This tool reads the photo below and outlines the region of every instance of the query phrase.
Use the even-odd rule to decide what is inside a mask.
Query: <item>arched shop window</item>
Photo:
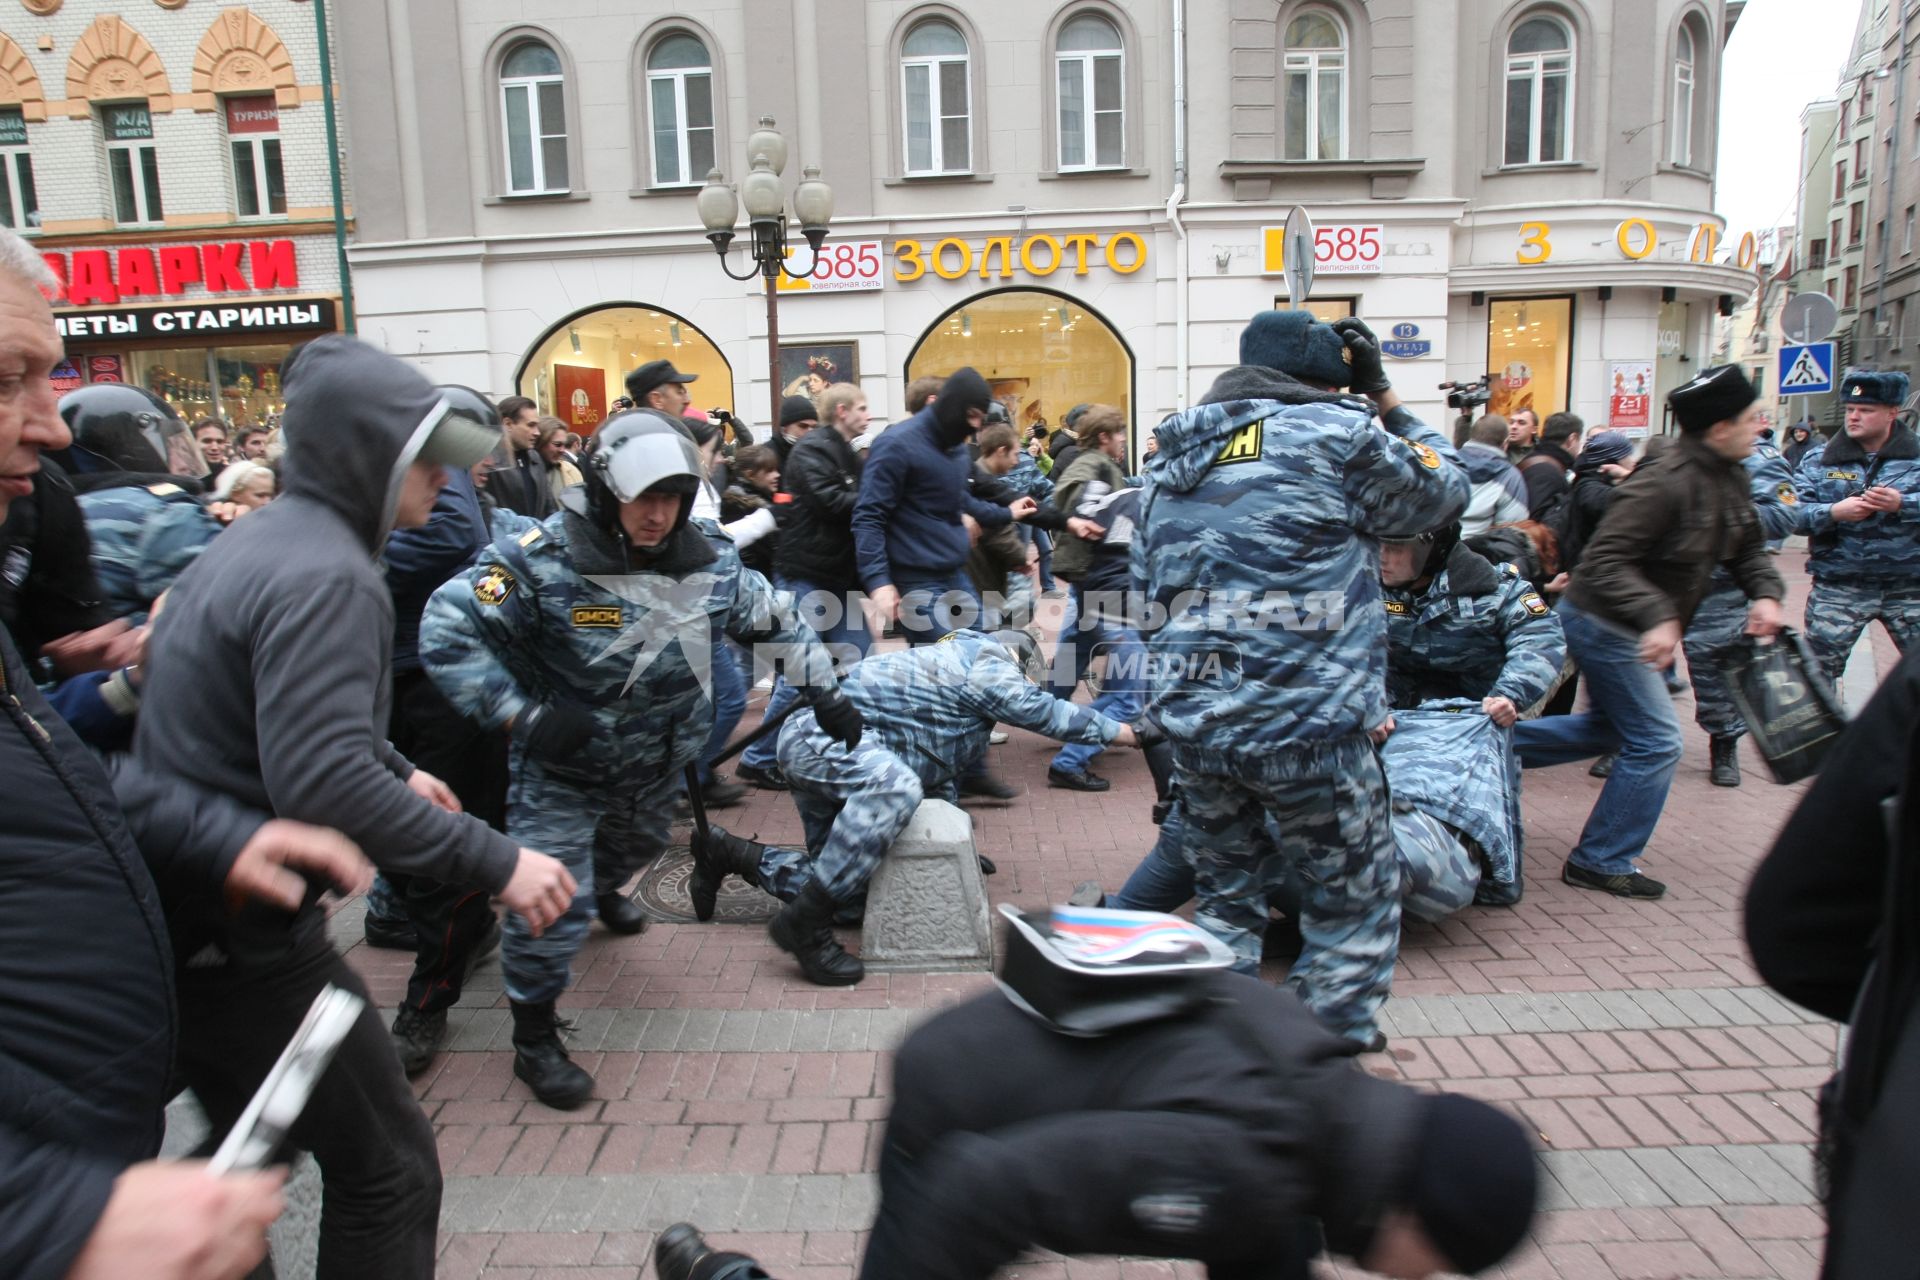
[[[1129,457],[1137,458],[1142,426],[1132,421],[1134,361],[1128,346],[1112,326],[1077,300],[1043,290],[1006,290],[977,296],[950,310],[927,329],[907,360],[906,381],[922,376],[945,376],[968,365],[984,376],[1022,434],[1040,421],[1051,430],[1059,430],[1067,410],[1080,403],[1107,403],[1120,407],[1130,423]]]
[[[670,359],[678,370],[698,376],[689,387],[696,409],[734,408],[732,369],[717,345],[705,333],[677,314],[632,302],[616,302],[580,313],[561,321],[535,342],[515,375],[515,391],[534,400],[543,416],[551,414],[581,433],[592,433],[606,417],[611,401],[625,394],[625,374],[649,360]]]

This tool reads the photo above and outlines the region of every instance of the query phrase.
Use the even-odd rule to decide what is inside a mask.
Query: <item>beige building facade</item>
[[[1297,203],[1318,228],[1313,308],[1325,316],[1360,313],[1389,341],[1396,384],[1431,419],[1448,416],[1437,383],[1494,372],[1496,405],[1574,410],[1595,421],[1641,413],[1706,358],[1712,316],[1750,290],[1754,274],[1711,210],[1719,72],[1730,6],[1704,0],[1371,0],[1058,0],[953,4],[892,0],[726,0],[694,11],[657,0],[337,0],[340,63],[357,220],[350,253],[362,334],[449,380],[535,396],[547,410],[590,430],[635,364],[664,355],[700,377],[694,402],[765,420],[769,391],[857,379],[880,418],[898,417],[909,377],[974,364],[1025,424],[1095,399],[1123,404],[1140,428],[1197,399],[1236,355],[1247,317],[1285,297],[1276,230]],[[775,119],[792,152],[786,182],[816,164],[836,195],[822,277],[781,293],[779,368],[767,356],[764,294],[723,274],[695,209],[709,167],[737,185],[748,170],[747,140],[763,115]]]

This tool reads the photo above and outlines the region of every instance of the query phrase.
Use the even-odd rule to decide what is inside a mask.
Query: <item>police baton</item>
[[[777,731],[789,716],[806,704],[796,699],[779,713],[767,719],[752,732],[724,749],[714,757],[709,766],[715,768],[739,754],[761,739]],[[710,833],[702,787],[698,777],[699,763],[694,761],[685,767],[686,788],[697,838],[704,842]]]

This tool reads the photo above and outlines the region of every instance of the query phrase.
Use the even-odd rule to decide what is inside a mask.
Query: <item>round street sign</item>
[[[1782,331],[1789,341],[1796,344],[1805,344],[1825,341],[1833,332],[1838,316],[1838,307],[1830,296],[1821,292],[1807,292],[1794,295],[1784,304],[1781,314]]]

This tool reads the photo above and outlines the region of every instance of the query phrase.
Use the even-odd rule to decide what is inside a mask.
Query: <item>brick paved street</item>
[[[1600,785],[1581,765],[1528,774],[1526,899],[1514,909],[1473,908],[1442,927],[1408,926],[1386,1022],[1390,1052],[1364,1060],[1372,1071],[1511,1105],[1540,1135],[1551,1177],[1537,1244],[1504,1268],[1510,1279],[1814,1277],[1822,1226],[1811,1184],[1812,1092],[1829,1072],[1836,1029],[1766,993],[1745,957],[1738,914],[1744,880],[1801,789],[1772,785],[1749,749],[1744,788],[1718,791],[1706,783],[1706,746],[1682,697],[1689,747],[1646,869],[1673,886],[1664,902],[1637,906],[1562,886],[1557,871]],[[636,939],[593,933],[565,1002],[575,1057],[598,1077],[597,1100],[573,1114],[546,1110],[513,1077],[497,961],[480,970],[454,1019],[453,1048],[417,1085],[438,1132],[446,1178],[443,1277],[632,1279],[646,1266],[654,1230],[685,1216],[760,1257],[784,1280],[850,1278],[873,1206],[872,1169],[888,1100],[891,1047],[928,1011],[985,985],[985,975],[876,975],[850,991],[809,987],[755,925],[656,926]],[[1115,791],[1090,797],[1045,788],[1046,745],[1018,732],[992,761],[1029,793],[1006,808],[974,808],[980,849],[1000,864],[988,887],[993,901],[1044,904],[1091,877],[1116,886],[1151,842],[1149,778],[1137,756],[1102,759]],[[1154,1262],[1044,1259],[1008,1271],[1027,1280],[1128,1280],[1201,1274],[1197,1268]],[[798,841],[800,824],[785,797],[759,792],[726,823],[763,839]],[[402,989],[406,957],[360,946],[350,953],[384,1004]],[[1874,652],[1857,654],[1848,692],[1856,707],[1893,655],[1877,633]],[[359,940],[359,903],[335,919],[341,943]],[[1782,557],[1797,599],[1805,594],[1802,557]]]

